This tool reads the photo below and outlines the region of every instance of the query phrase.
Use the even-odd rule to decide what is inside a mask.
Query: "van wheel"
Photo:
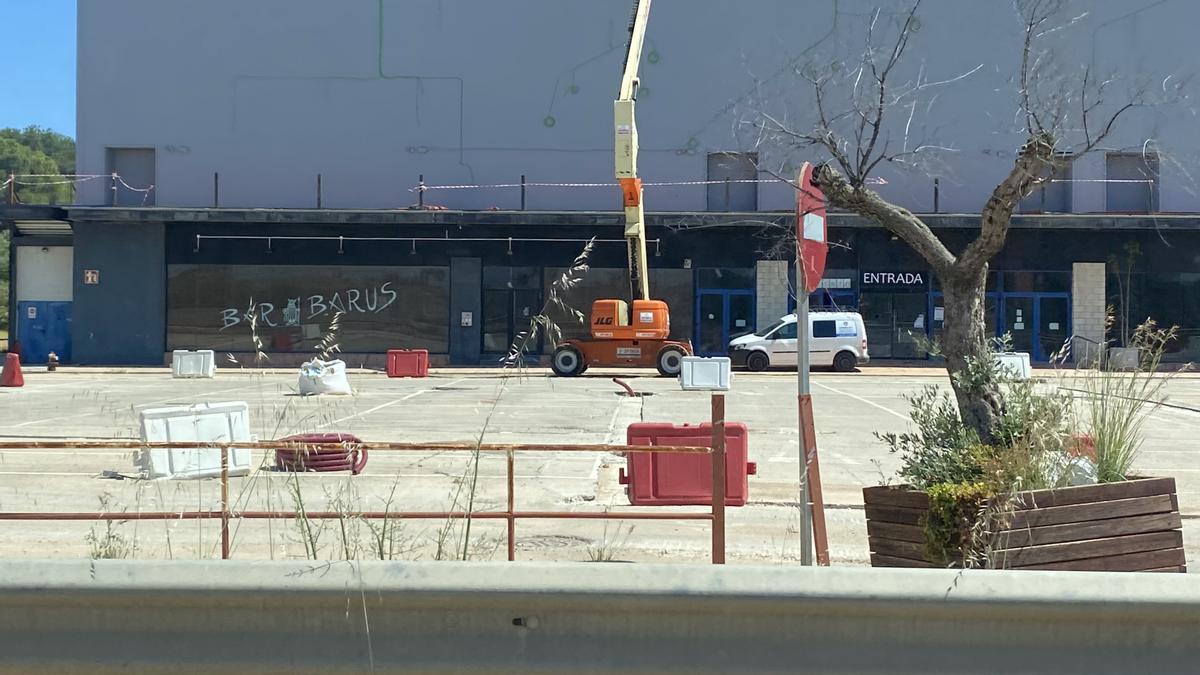
[[[559,376],[570,377],[580,374],[584,369],[582,356],[578,349],[572,346],[561,346],[553,354],[551,362],[552,371]]]
[[[682,359],[686,355],[683,349],[675,346],[668,346],[661,349],[657,356],[656,363],[658,371],[662,376],[673,377],[677,377],[682,369]]]
[[[833,367],[836,372],[850,372],[854,371],[857,365],[857,358],[852,352],[843,351],[836,355],[833,362]]]
[[[748,370],[755,372],[764,371],[769,365],[769,358],[765,353],[756,351],[748,355],[746,362],[746,366]]]

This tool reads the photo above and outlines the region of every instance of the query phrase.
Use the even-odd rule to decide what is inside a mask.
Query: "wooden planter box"
[[[1123,482],[1072,487],[1022,493],[1023,498],[1011,516],[1011,527],[997,536],[994,560],[1003,568],[1055,570],[1186,572],[1179,508],[1174,478],[1140,478]],[[936,567],[924,554],[925,539],[922,521],[929,507],[927,494],[901,487],[864,487],[864,496],[872,567]]]

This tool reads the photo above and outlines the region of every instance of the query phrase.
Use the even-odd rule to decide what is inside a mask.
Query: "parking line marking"
[[[434,391],[438,387],[434,387],[416,391],[397,399],[392,400],[379,405],[362,412],[357,413],[319,425],[317,428],[324,428],[373,413],[411,399],[422,394]],[[437,385],[448,387],[465,381],[468,378],[463,378],[445,385]]]
[[[26,421],[21,423],[9,425],[0,425],[6,428],[20,428],[41,423],[72,419],[77,419],[90,416],[117,412],[125,407],[110,409],[104,409],[72,415],[63,416]],[[197,398],[244,390],[257,385],[244,385],[238,387],[196,394],[192,395]],[[130,407],[145,406],[176,402],[179,396],[143,403],[137,403]]]
[[[910,420],[908,416],[900,413],[862,397],[831,387],[815,380],[809,380],[814,384],[837,394],[843,395],[884,411],[907,422]]]

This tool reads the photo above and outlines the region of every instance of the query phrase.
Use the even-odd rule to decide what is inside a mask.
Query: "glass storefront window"
[[[342,352],[379,352],[399,348],[423,348],[435,353],[448,353],[449,268],[440,267],[324,266],[291,265],[168,265],[167,341],[169,349],[210,349],[227,352],[254,352],[256,347],[251,324],[264,352],[291,352],[312,351],[328,331],[335,314],[342,312],[336,342]]]
[[[750,290],[754,289],[756,278],[754,269],[726,268],[702,268],[697,270],[697,282],[700,289],[717,289]]]
[[[987,275],[986,288],[986,292],[994,292],[997,290],[998,272],[994,271],[989,271]],[[941,291],[942,287],[940,280],[936,275],[931,273],[930,275],[932,279],[932,287],[934,291]],[[1068,287],[1070,281],[1068,272]]]
[[[922,345],[926,332],[926,314],[928,295],[924,293],[886,292],[863,292],[860,297],[860,309],[866,328],[872,357],[883,358],[925,358],[926,352]]]
[[[502,267],[484,266],[482,272],[483,289],[536,289],[540,288],[541,279],[540,268],[534,267]]]
[[[1133,331],[1148,318],[1154,320],[1160,328],[1178,327],[1178,337],[1166,346],[1164,361],[1178,363],[1200,360],[1200,273],[1188,272],[1169,274],[1139,274],[1135,272],[1131,277],[1130,308],[1128,315],[1129,331]],[[1119,326],[1122,312],[1121,300],[1115,275],[1109,274],[1108,289],[1109,302],[1116,314],[1113,330],[1109,335],[1110,339],[1120,342]]]
[[[629,295],[629,275],[625,268],[591,268],[585,274],[582,282],[565,293],[562,299],[567,308],[551,307],[549,311],[552,319],[560,326],[564,338],[587,338],[590,334],[590,327],[587,322],[592,303],[599,299],[617,298],[626,299]],[[678,339],[691,339],[693,335],[695,297],[693,279],[693,270],[681,269],[651,269],[649,283],[652,298],[667,301],[670,312],[671,337]],[[548,295],[551,284],[560,279],[566,268],[544,268],[544,292]],[[569,313],[570,308],[578,311],[584,315],[584,322],[576,321]]]
[[[1003,288],[1005,293],[1056,292],[1071,292],[1071,272],[1004,271]]]

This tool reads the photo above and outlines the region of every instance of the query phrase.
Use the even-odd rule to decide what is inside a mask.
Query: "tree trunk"
[[[981,270],[950,275],[942,279],[944,296],[944,329],[940,343],[963,423],[976,431],[981,441],[988,443],[992,442],[1004,408],[1002,393],[990,367],[991,351],[985,331],[985,300],[987,269],[986,264]]]

